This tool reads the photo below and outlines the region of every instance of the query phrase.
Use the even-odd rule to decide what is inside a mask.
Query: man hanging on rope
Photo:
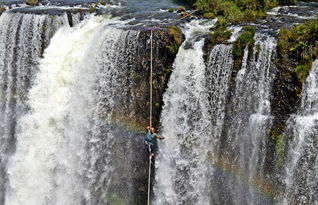
[[[155,134],[155,129],[152,127],[148,126],[146,127],[147,131],[147,134],[144,140],[145,145],[149,152],[149,154],[151,158],[154,157],[158,149],[157,140],[158,139],[162,140],[165,137],[159,136],[156,132]]]

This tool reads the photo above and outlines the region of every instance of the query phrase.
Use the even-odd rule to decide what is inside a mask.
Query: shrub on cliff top
[[[168,27],[169,34],[173,36],[175,41],[178,45],[179,46],[181,45],[184,40],[184,37],[182,32],[180,28],[176,26],[168,26],[167,29]]]
[[[233,53],[234,59],[242,58],[244,53],[244,50],[246,46],[252,46],[254,45],[254,41],[255,29],[253,26],[247,26],[244,28],[244,32],[238,37],[233,46]]]
[[[3,7],[0,7],[0,15],[5,11],[7,10]]]
[[[239,1],[235,0],[196,0],[194,4],[196,8],[204,13],[208,13],[210,17],[211,16],[223,16],[231,22],[233,23],[252,22],[258,18],[262,18],[266,16],[266,10],[270,9],[279,5],[288,5],[296,3],[296,0],[272,0],[274,1],[266,0],[243,0]],[[188,0],[183,0],[183,2],[188,3]],[[190,4],[192,5],[193,0]]]
[[[231,37],[232,33],[227,27],[228,24],[225,18],[221,17],[219,17],[214,31],[210,33],[209,37],[210,43],[209,47],[211,47],[217,44],[223,43],[223,42]]]
[[[30,5],[38,5],[40,2],[40,0],[26,0],[26,3]]]
[[[252,49],[255,41],[254,42],[255,28],[252,26],[246,26],[244,29],[244,31],[237,39],[234,43],[233,46],[233,51],[234,65],[234,69],[238,70],[241,68],[242,62],[243,57],[245,48],[248,47],[248,49]]]
[[[232,33],[229,29],[225,28],[220,28],[222,29],[219,29],[210,34],[210,40],[212,45],[223,43],[223,42],[231,37]]]
[[[278,55],[283,58],[287,58],[291,60],[296,63],[296,67],[292,68],[297,75],[300,82],[303,83],[308,75],[313,61],[318,58],[318,19],[313,19],[305,22],[305,23],[294,26],[292,29],[281,29],[278,40]]]
[[[103,0],[98,0],[98,3],[104,6],[108,3],[107,2]]]
[[[177,53],[180,46],[184,40],[184,36],[180,28],[176,26],[169,26],[167,27],[169,34],[169,35],[173,37],[175,43],[171,45],[168,46],[169,49],[171,53],[175,53],[175,54]]]

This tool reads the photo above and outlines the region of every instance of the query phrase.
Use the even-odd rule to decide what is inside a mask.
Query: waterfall
[[[306,80],[302,94],[301,106],[299,112],[288,121],[288,126],[287,130],[284,134],[285,139],[290,139],[291,141],[288,148],[286,162],[285,166],[284,181],[285,188],[282,193],[282,197],[281,204],[287,205],[288,204],[302,204],[300,205],[318,204],[317,192],[318,184],[318,179],[317,175],[318,171],[318,159],[317,155],[318,145],[317,141],[318,129],[318,59],[313,64],[310,73]]]
[[[153,102],[154,116],[160,115],[160,135],[166,138],[159,142],[159,152],[155,158],[153,174],[153,205],[215,205],[219,204],[240,205],[269,205],[277,203],[281,205],[318,205],[318,96],[318,59],[314,62],[302,90],[300,107],[286,122],[284,133],[275,139],[271,139],[276,119],[281,114],[272,98],[272,86],[280,83],[285,74],[275,68],[276,40],[271,29],[267,30],[264,25],[256,25],[257,29],[253,42],[246,46],[242,59],[235,59],[232,52],[237,50],[235,40],[242,32],[242,26],[230,27],[234,35],[222,44],[215,45],[209,50],[209,35],[217,20],[193,20],[187,23],[171,20],[175,14],[168,13],[164,24],[159,23],[165,18],[166,13],[160,12],[157,19],[157,14],[139,13],[126,15],[120,20],[108,17],[100,4],[96,14],[87,14],[85,8],[29,7],[10,9],[0,16],[0,205],[139,205],[145,203],[147,188],[147,151],[143,146],[144,128],[148,120],[149,100],[149,81],[150,49],[153,53],[154,76],[152,81],[154,90]],[[186,39],[179,49],[175,59],[175,50],[183,38],[175,27],[166,27],[169,20],[182,29]],[[143,3],[131,2],[136,8],[142,7]],[[153,10],[148,1],[144,11]],[[150,48],[150,33],[153,38],[154,46]],[[125,9],[115,14],[121,16]],[[155,116],[154,125],[159,124]],[[283,74],[277,79],[276,73]]]
[[[230,168],[239,178],[230,178],[225,188],[231,193],[233,199],[232,204],[268,204],[261,195],[262,189],[262,184],[266,177],[263,172],[266,153],[267,138],[269,135],[268,131],[271,124],[270,103],[271,89],[275,71],[273,64],[271,62],[275,56],[276,42],[274,38],[261,34],[257,33],[255,37],[255,44],[253,53],[249,54],[248,48],[245,51],[241,68],[238,72],[235,82],[235,90],[232,98],[226,125],[225,135],[226,141],[223,145],[222,163],[229,164]]]
[[[4,204],[5,187],[7,180],[6,167],[8,158],[15,150],[15,146],[16,136],[18,131],[17,126],[17,121],[28,112],[29,108],[26,102],[28,99],[28,92],[33,83],[34,77],[38,70],[38,62],[45,47],[49,44],[49,40],[57,28],[67,23],[67,16],[23,14],[6,12],[0,16],[0,105],[0,137],[1,135],[0,144],[0,204]]]
[[[195,42],[193,49],[180,49],[174,65],[175,69],[168,85],[169,88],[164,97],[165,107],[162,116],[163,135],[170,141],[164,144],[161,150],[159,158],[157,175],[158,189],[156,204],[181,204],[187,202],[190,204],[206,204],[206,200],[200,199],[199,190],[204,189],[205,185],[204,174],[206,167],[204,167],[205,149],[199,149],[204,147],[204,141],[210,133],[204,129],[208,127],[207,123],[209,116],[205,102],[207,102],[207,97],[204,85],[205,78],[204,73],[205,68],[203,60],[203,55],[202,51],[203,41]]]
[[[155,190],[156,198],[154,204],[271,204],[266,197],[259,196],[261,191],[255,191],[259,177],[265,177],[262,172],[266,153],[266,139],[271,122],[270,107],[269,103],[272,83],[274,77],[275,69],[271,62],[275,56],[276,42],[274,38],[266,35],[257,34],[254,50],[250,55],[248,49],[245,50],[242,66],[233,82],[233,61],[231,45],[215,45],[205,66],[202,57],[202,46],[200,41],[195,43],[193,49],[185,49],[183,45],[179,51],[176,58],[173,72],[164,97],[164,106],[162,114],[162,133],[167,139],[160,144],[160,153],[158,160]],[[229,176],[223,172],[229,169],[236,176]]]
[[[224,116],[223,111],[225,108],[224,102],[227,94],[227,89],[233,63],[232,57],[232,48],[228,45],[217,45],[211,52],[207,66],[204,62],[202,49],[203,45],[202,39],[193,43],[193,48],[184,48],[192,39],[193,32],[186,30],[187,40],[180,48],[174,64],[174,70],[168,84],[168,88],[164,96],[164,106],[162,114],[162,135],[167,138],[160,146],[160,152],[157,163],[155,194],[155,204],[210,204],[209,196],[212,190],[209,190],[210,182],[210,177],[213,170],[212,165],[214,161],[214,151],[215,143],[219,138]]]
[[[126,31],[109,26],[112,20],[103,20],[100,16],[85,21],[74,27],[64,26],[56,32],[40,63],[38,73],[28,97],[28,104],[30,111],[18,121],[17,144],[16,151],[9,161],[8,169],[9,181],[5,204],[10,205],[28,204],[39,205],[62,204],[60,205],[86,204],[96,205],[110,203],[109,200],[117,200],[118,189],[125,193],[127,198],[131,197],[130,189],[124,189],[131,182],[123,180],[129,178],[123,172],[122,167],[116,161],[125,158],[129,161],[129,157],[121,155],[128,154],[125,150],[121,153],[120,149],[128,149],[128,137],[133,136],[122,130],[116,123],[116,114],[120,113],[122,107],[120,101],[124,101],[128,103],[131,96],[128,92],[130,87],[126,76],[131,70],[136,50],[138,31]],[[123,166],[128,170],[130,164],[126,162]],[[127,85],[126,89],[122,89],[123,85]]]

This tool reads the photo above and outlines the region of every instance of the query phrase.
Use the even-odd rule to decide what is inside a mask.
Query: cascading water
[[[209,118],[208,112],[206,107],[207,97],[204,85],[204,68],[203,55],[202,51],[203,41],[195,42],[193,49],[180,49],[175,62],[175,69],[168,86],[172,89],[167,91],[164,98],[165,106],[162,116],[166,116],[162,119],[163,135],[170,141],[161,147],[162,151],[159,157],[157,176],[156,204],[183,204],[187,202],[190,204],[206,204],[206,200],[204,200],[204,196],[200,195],[199,191],[205,188],[205,169],[203,161],[205,157],[204,140],[209,134],[206,123]]]
[[[256,33],[254,51],[249,57],[248,49],[246,49],[241,68],[237,74],[234,93],[231,102],[231,108],[227,111],[230,118],[227,119],[225,134],[226,142],[223,146],[222,163],[230,164],[231,168],[239,177],[239,179],[235,178],[229,180],[225,188],[232,196],[233,200],[230,204],[269,204],[263,198],[260,193],[262,190],[262,181],[265,177],[263,172],[266,153],[266,148],[268,132],[271,124],[270,101],[272,82],[274,78],[275,68],[273,67],[272,60],[275,56],[276,42],[274,38]]]
[[[257,177],[262,177],[262,169],[264,164],[266,136],[270,123],[270,108],[269,104],[270,92],[274,69],[271,63],[275,53],[276,44],[274,38],[268,36],[256,35],[256,48],[248,59],[248,49],[246,49],[241,69],[238,73],[235,82],[235,89],[231,94],[230,87],[233,62],[232,45],[217,45],[212,49],[206,67],[202,58],[202,46],[200,41],[195,43],[193,49],[186,49],[181,46],[174,65],[175,69],[171,77],[164,99],[165,104],[162,115],[163,136],[167,137],[167,142],[163,142],[160,147],[161,152],[158,161],[155,191],[156,195],[155,204],[270,204],[259,196],[259,191],[255,191],[253,186]],[[226,176],[219,171],[224,169],[227,163],[237,176]],[[243,177],[244,182],[239,180],[235,177]]]
[[[19,118],[28,112],[28,107],[26,103],[28,96],[28,89],[32,86],[34,77],[38,70],[38,61],[44,49],[48,44],[51,37],[58,27],[67,23],[67,16],[23,14],[4,12],[0,18],[0,105],[0,143],[0,165],[1,169],[0,184],[0,204],[4,204],[5,186],[7,180],[6,171],[7,158],[15,151],[15,144],[17,131],[17,122]]]
[[[308,204],[317,205],[318,203],[318,179],[317,175],[318,171],[318,143],[317,143],[318,127],[318,59],[313,64],[309,75],[305,83],[302,95],[301,107],[297,115],[291,117],[288,123],[288,127],[284,137],[287,139],[292,139],[288,149],[285,168],[284,181],[285,188],[282,193],[282,199],[280,203],[286,205],[291,204],[310,205]]]
[[[120,100],[124,100],[129,104],[130,95],[126,95],[130,88],[125,77],[131,70],[136,50],[138,31],[126,31],[109,27],[107,23],[101,23],[102,19],[98,18],[92,18],[72,28],[65,26],[58,30],[40,63],[40,71],[30,92],[28,104],[32,110],[18,122],[19,130],[17,138],[17,149],[10,161],[8,168],[9,180],[9,188],[6,198],[6,204],[10,205],[27,204],[37,205],[52,204],[89,204],[93,205],[106,204],[118,194],[118,189],[123,190],[123,186],[128,185],[130,181],[123,181],[120,168],[115,161],[124,156],[117,156],[120,149],[128,149],[129,144],[119,145],[124,139],[116,139],[115,136],[126,135],[131,136],[116,126],[115,115],[121,112]],[[124,192],[127,198],[131,197],[130,188]],[[122,84],[128,85],[122,92]],[[120,187],[116,187],[118,182]]]
[[[139,114],[148,108],[148,88],[149,46],[149,24],[153,33],[155,75],[153,85],[164,89],[171,70],[169,62],[173,61],[177,38],[183,39],[169,29],[153,29],[157,22],[154,16],[144,21],[140,20],[144,14],[128,23],[100,16],[91,16],[81,23],[83,9],[72,8],[63,15],[65,8],[25,7],[4,12],[0,19],[0,205],[105,205],[144,204],[146,194],[146,151],[142,149],[142,134],[124,123],[143,127],[147,120],[147,114]],[[233,42],[241,33],[241,27],[233,27],[233,37],[224,44],[216,45],[206,53],[205,39],[215,21],[193,21],[186,24],[184,31],[187,40],[180,47],[163,101],[164,105],[161,117],[162,135],[167,138],[160,143],[160,151],[156,161],[154,192],[154,205],[275,204],[266,194],[274,196],[281,190],[276,202],[283,205],[292,204],[317,205],[318,184],[317,129],[317,89],[318,61],[314,62],[311,72],[304,86],[301,109],[289,119],[285,132],[282,136],[285,150],[284,169],[281,173],[269,173],[274,168],[268,166],[268,160],[275,160],[269,145],[270,132],[274,122],[271,112],[271,88],[277,71],[272,60],[275,56],[276,40],[260,28],[255,35],[255,47],[247,46],[244,52],[241,68],[237,68],[237,63],[233,57]],[[153,5],[148,2],[129,1],[128,6],[146,11],[162,8],[162,3],[175,4],[166,0],[162,0]],[[155,90],[154,107],[160,113],[161,95]],[[273,190],[273,184],[282,189]],[[43,14],[46,8],[51,15]],[[98,13],[109,13],[104,10]]]
[[[155,204],[210,204],[209,194],[211,193],[209,189],[210,184],[209,177],[212,171],[213,155],[213,149],[220,133],[219,126],[221,126],[223,119],[224,102],[226,97],[227,91],[222,89],[227,87],[230,77],[233,61],[231,56],[232,52],[231,46],[223,45],[219,45],[214,48],[211,53],[208,65],[206,66],[203,59],[203,40],[193,43],[193,48],[184,48],[192,39],[193,34],[198,33],[190,29],[186,31],[187,37],[187,41],[180,47],[174,66],[174,71],[169,82],[167,91],[164,97],[165,104],[162,115],[162,121],[163,135],[168,139],[161,146],[161,152],[159,156],[158,161],[155,191],[156,195]],[[217,117],[212,117],[217,114],[221,114]],[[209,91],[209,86],[214,87]],[[215,119],[211,125],[212,118]]]

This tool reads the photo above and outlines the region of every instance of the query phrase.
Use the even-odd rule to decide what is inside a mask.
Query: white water
[[[174,70],[169,81],[167,90],[164,96],[164,101],[165,105],[162,114],[162,127],[163,131],[162,135],[166,137],[160,148],[160,154],[156,166],[155,202],[154,203],[158,205],[165,204],[210,204],[210,186],[211,174],[213,170],[215,141],[220,137],[224,114],[224,104],[227,93],[227,88],[233,62],[231,56],[232,51],[231,46],[221,45],[216,46],[211,52],[208,65],[204,65],[202,46],[203,48],[203,40],[194,41],[193,48],[185,49],[185,45],[193,41],[192,37],[198,34],[198,30],[207,32],[203,26],[195,26],[196,30],[190,28],[199,22],[193,22],[190,24],[186,25],[186,32],[187,40],[180,48],[174,64]]]
[[[97,205],[108,204],[111,197],[121,192],[120,198],[130,197],[134,194],[132,190],[134,181],[121,168],[130,169],[131,163],[130,141],[125,141],[131,136],[114,126],[114,116],[122,110],[126,110],[134,100],[130,88],[131,69],[135,60],[138,32],[115,29],[114,24],[122,24],[113,20],[105,21],[99,18],[92,18],[71,29],[66,25],[57,32],[38,67],[38,59],[41,54],[40,35],[43,31],[44,22],[51,22],[50,28],[56,28],[65,23],[66,18],[61,17],[62,21],[57,22],[43,16],[23,15],[6,18],[6,12],[1,19],[0,38],[7,39],[6,43],[0,42],[0,65],[1,71],[0,91],[1,107],[0,119],[3,123],[1,129],[1,167],[8,170],[9,180],[0,184],[6,186],[6,205],[49,205],[53,204],[68,205],[74,204]],[[206,65],[203,59],[203,41],[201,37],[213,23],[209,25],[202,25],[198,20],[185,25],[187,41],[182,45],[175,61],[174,68],[164,99],[165,105],[162,116],[163,135],[167,138],[160,146],[161,153],[158,158],[154,203],[158,205],[165,204],[271,204],[259,196],[262,187],[255,191],[255,179],[260,177],[267,179],[263,172],[267,132],[271,122],[269,101],[274,70],[271,63],[276,43],[272,38],[265,36],[256,36],[256,42],[259,46],[259,55],[255,47],[252,55],[246,48],[242,67],[235,79],[236,87],[231,94],[229,85],[233,64],[231,45],[217,45],[211,50]],[[286,171],[284,204],[290,204],[293,200],[299,204],[317,204],[318,173],[317,140],[317,129],[317,62],[315,62],[304,89],[301,111],[290,121],[295,138],[289,151]],[[244,181],[223,178],[215,166],[219,159],[220,155],[230,162]],[[45,38],[49,39],[51,30],[45,30]],[[6,165],[7,153],[14,154]],[[34,74],[38,74],[29,93]],[[20,38],[15,38],[10,35],[16,31]],[[30,49],[28,43],[36,45],[36,49]],[[33,62],[25,64],[29,58]],[[18,143],[15,149],[15,137]],[[119,144],[119,139],[125,142]]]
[[[110,156],[102,153],[108,150],[114,136],[107,127],[110,122],[113,108],[115,104],[113,91],[121,84],[116,83],[120,67],[121,59],[128,58],[130,54],[125,46],[128,38],[135,42],[136,33],[132,33],[129,38],[129,33],[115,28],[106,29],[108,22],[100,18],[92,18],[72,28],[65,26],[58,30],[44,54],[44,59],[40,60],[39,73],[35,79],[35,83],[30,91],[28,104],[32,110],[18,122],[17,148],[15,153],[9,162],[8,169],[9,181],[5,204],[10,205],[59,205],[71,205],[84,203],[94,205],[107,203],[101,194],[106,194],[110,179],[109,173],[112,169],[109,164]],[[98,168],[96,163],[102,159],[102,171]],[[101,188],[101,193],[98,195],[93,192]],[[122,56],[121,50],[125,51],[127,56]],[[106,127],[109,131],[102,128]]]
[[[268,129],[270,125],[270,105],[269,103],[272,83],[275,71],[271,62],[275,54],[276,42],[273,38],[266,36],[256,34],[255,38],[256,40],[252,57],[248,59],[248,52],[246,49],[241,70],[237,73],[235,92],[232,101],[231,119],[228,125],[227,132],[227,142],[231,147],[229,152],[224,156],[229,156],[228,161],[237,164],[236,171],[243,179],[247,178],[247,183],[242,181],[230,180],[228,187],[233,187],[234,201],[235,204],[250,204],[257,203],[260,199],[257,198],[253,185],[256,178],[263,177],[262,170],[264,165],[264,161],[266,153],[266,138],[268,135]],[[255,49],[258,45],[259,49]]]
[[[209,132],[206,129],[209,116],[208,115],[206,106],[207,98],[204,85],[205,76],[204,75],[205,68],[202,55],[203,40],[194,44],[194,48],[186,50],[181,47],[178,54],[174,65],[175,69],[167,86],[171,89],[166,92],[164,98],[165,106],[162,114],[163,118],[162,120],[163,134],[167,139],[163,146],[160,146],[161,152],[157,167],[158,167],[156,179],[157,183],[156,200],[155,204],[182,204],[186,201],[190,204],[207,204],[207,200],[197,191],[205,188],[205,179],[204,177],[206,168],[203,163],[207,150],[204,149],[204,141],[208,136]]]
[[[53,38],[49,47],[46,51],[44,59],[40,62],[40,71],[35,81],[35,85],[31,90],[29,96],[29,104],[32,112],[20,120],[19,125],[20,129],[17,139],[17,147],[16,152],[10,161],[8,170],[10,183],[9,185],[10,189],[6,198],[6,204],[18,205],[19,204],[32,204],[36,205],[49,204],[71,204],[73,199],[76,205],[81,199],[80,195],[83,194],[83,185],[76,176],[81,174],[83,167],[81,158],[85,139],[82,133],[78,133],[76,129],[70,127],[66,130],[66,125],[70,123],[74,120],[70,114],[71,109],[75,109],[81,104],[71,104],[73,86],[75,86],[75,72],[79,65],[79,61],[85,57],[83,50],[87,50],[88,42],[92,40],[94,35],[94,30],[98,24],[91,22],[80,28],[84,25],[78,25],[74,30],[66,26],[60,29]],[[87,123],[85,118],[80,116],[77,120],[82,127]],[[77,113],[78,115],[85,114],[86,109]],[[64,197],[67,200],[57,200],[60,196]],[[65,149],[72,155],[65,153]],[[60,179],[55,179],[56,175]]]
[[[158,160],[155,190],[156,198],[155,205],[168,204],[216,204],[220,203],[239,204],[269,204],[268,200],[262,198],[252,185],[257,177],[263,177],[262,171],[266,152],[265,148],[267,132],[270,125],[270,110],[269,101],[271,86],[275,71],[271,62],[275,54],[276,42],[273,38],[257,34],[256,40],[259,50],[255,48],[252,57],[248,58],[248,52],[246,48],[241,69],[238,73],[235,81],[236,85],[230,102],[231,109],[226,107],[230,90],[229,86],[233,64],[232,49],[230,45],[217,45],[211,50],[207,65],[203,64],[201,40],[195,43],[193,49],[186,49],[182,46],[179,51],[174,66],[174,71],[169,82],[164,98],[165,105],[163,109],[162,120],[163,135],[167,138],[160,146],[161,151]],[[237,167],[235,171],[243,180],[247,179],[249,186],[233,177],[225,178],[218,167],[222,160]]]
[[[10,13],[5,11],[0,18],[0,105],[0,120],[1,124],[0,129],[0,155],[0,164],[1,170],[0,185],[0,204],[4,203],[5,184],[7,180],[6,171],[7,158],[15,151],[15,145],[17,129],[16,124],[19,119],[28,112],[28,106],[26,102],[28,98],[28,92],[33,83],[34,77],[38,70],[38,62],[43,50],[48,44],[51,37],[58,27],[67,23],[67,16],[56,16]]]
[[[318,204],[317,192],[318,182],[317,176],[318,172],[318,148],[317,144],[318,126],[318,61],[316,60],[313,65],[309,75],[306,80],[302,94],[302,99],[300,111],[288,121],[288,128],[292,130],[291,133],[285,133],[285,137],[293,137],[287,154],[287,158],[285,168],[285,177],[284,182],[286,187],[285,188],[283,196],[282,204],[286,205],[294,203],[303,205],[306,204]]]

